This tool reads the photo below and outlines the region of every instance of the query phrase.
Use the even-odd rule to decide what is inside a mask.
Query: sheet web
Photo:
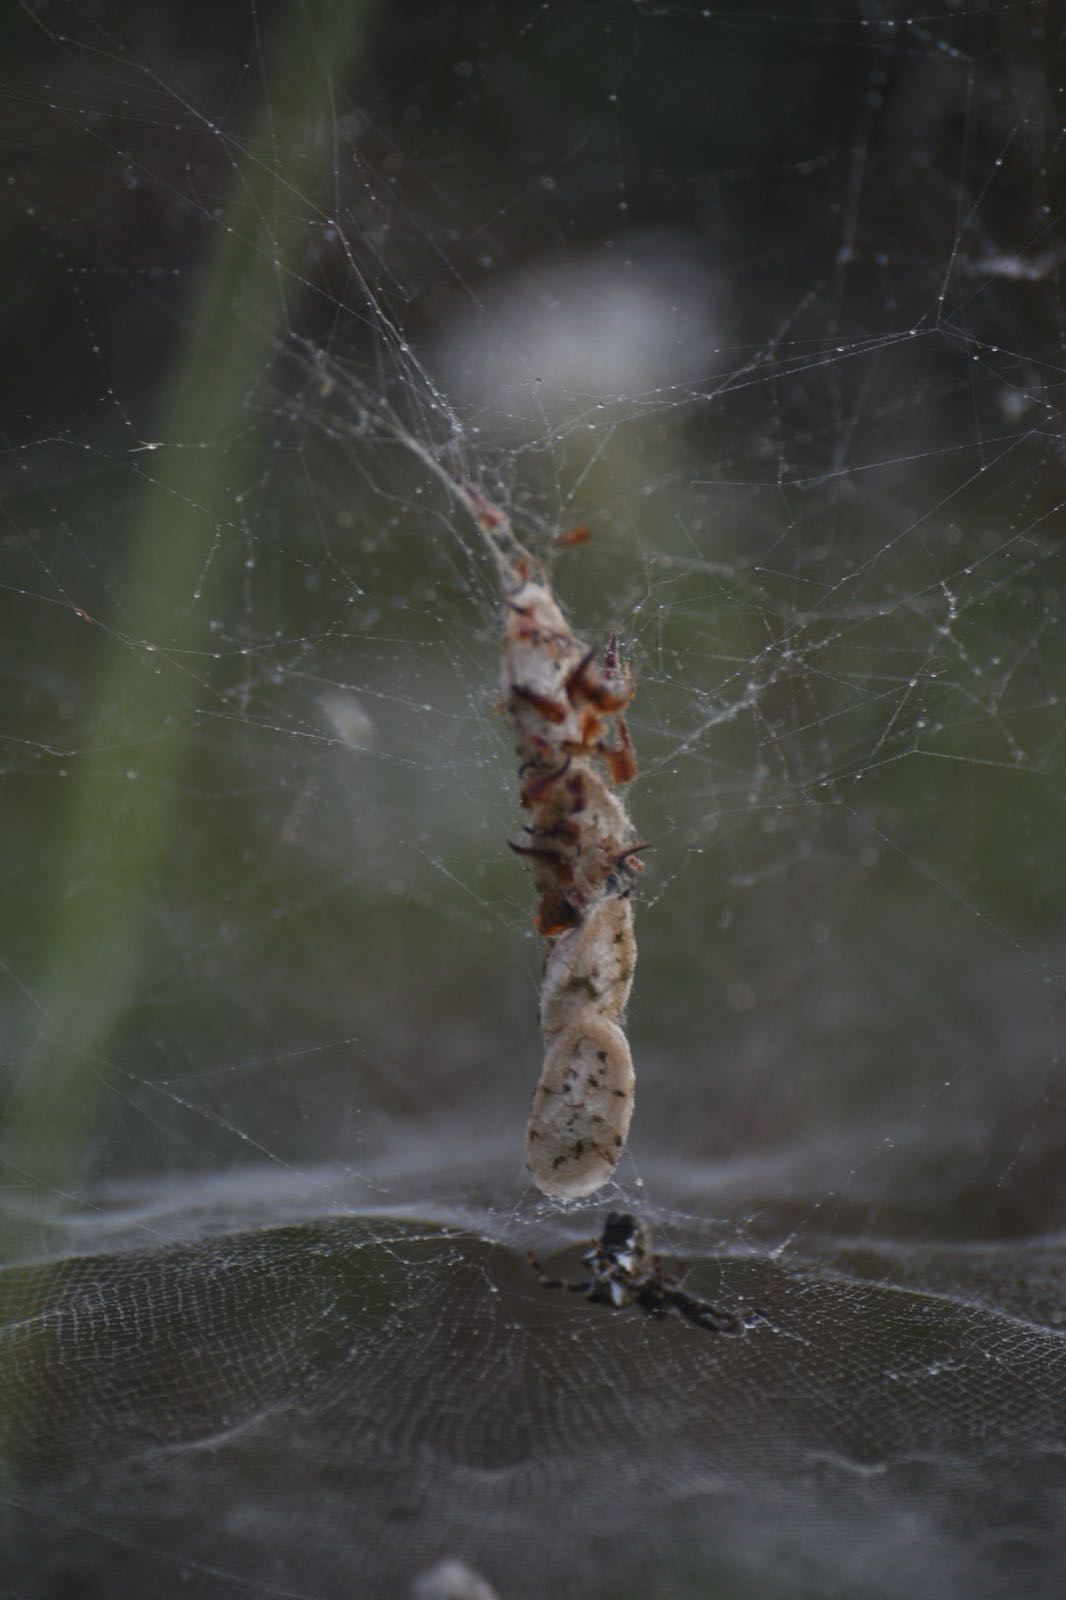
[[[387,15],[324,5],[237,10],[203,34],[190,8],[114,5],[19,11],[4,98],[14,259],[6,452],[4,785],[10,909],[4,927],[3,1580],[11,1595],[404,1596],[437,1561],[462,1560],[507,1600],[541,1597],[1062,1594],[1062,723],[1060,26],[1043,6],[719,13],[674,6]],[[523,837],[510,731],[496,709],[502,594],[483,540],[443,480],[475,486],[545,566],[576,633],[602,650],[614,629],[638,687],[628,717],[641,769],[628,801],[648,850],[636,900],[639,959],[629,1022],[638,1096],[629,1147],[610,1186],[580,1203],[545,1200],[527,1180],[521,1139],[540,1060],[533,886],[506,843]],[[542,1287],[525,1254],[570,1280],[610,1210],[642,1216],[694,1297],[766,1316],[741,1339]]]

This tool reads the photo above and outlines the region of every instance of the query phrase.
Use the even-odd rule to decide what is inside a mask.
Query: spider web
[[[680,5],[365,8],[308,0],[264,8],[78,1],[14,8],[5,23],[6,279],[3,784],[5,829],[2,1356],[5,1595],[401,1597],[438,1561],[463,1561],[506,1599],[1061,1595],[1063,1588],[1063,815],[1062,20],[1045,4],[705,9]],[[491,564],[430,462],[505,507],[590,644],[617,630],[639,685],[630,720],[641,768],[630,805],[649,850],[636,913],[640,956],[630,1018],[638,1108],[617,1181],[585,1203],[546,1202],[523,1174],[521,1133],[540,1062],[532,889],[506,843],[521,827],[509,734],[495,710],[500,598]],[[570,1278],[609,1208],[640,1212],[696,1296],[770,1318],[741,1340],[542,1290],[525,1253]]]

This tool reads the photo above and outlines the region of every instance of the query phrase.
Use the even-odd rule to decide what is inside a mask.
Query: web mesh
[[[319,0],[257,8],[72,3],[14,9],[6,22],[7,320],[1,761],[5,825],[2,1342],[3,1584],[12,1596],[407,1596],[437,1562],[463,1562],[501,1597],[1058,1597],[1063,1591],[1063,730],[1061,17],[1048,5],[704,9],[678,5],[366,9]],[[630,805],[648,852],[637,905],[639,962],[629,1021],[638,1097],[628,1152],[604,1193],[575,1204],[544,1200],[524,1174],[521,1136],[540,1061],[534,892],[507,843],[522,827],[509,730],[496,712],[501,594],[482,542],[441,484],[456,474],[506,510],[590,644],[617,630],[639,687],[628,717],[641,764]],[[640,1213],[695,1297],[767,1313],[742,1339],[541,1287],[526,1252],[570,1280],[609,1209]]]

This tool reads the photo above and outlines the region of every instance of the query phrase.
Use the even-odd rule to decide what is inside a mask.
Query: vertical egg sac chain
[[[465,475],[450,468],[428,444],[406,430],[387,408],[369,402],[340,372],[327,368],[322,352],[297,343],[294,348],[315,377],[320,397],[348,387],[360,437],[379,427],[423,462],[476,524],[493,559],[507,610],[501,656],[501,701],[516,737],[524,809],[529,813],[525,842],[511,846],[527,861],[540,894],[536,926],[549,942],[539,1009],[545,1056],[526,1133],[526,1159],[532,1178],[543,1193],[571,1199],[593,1193],[610,1179],[622,1155],[634,1106],[634,1072],[623,1024],[636,961],[631,894],[641,849],[619,791],[636,776],[636,761],[622,714],[632,698],[632,684],[612,636],[601,666],[574,635],[559,608],[545,572],[515,534],[509,517]],[[583,527],[556,541],[561,546],[583,542]],[[320,412],[319,424],[332,434],[330,417]]]
[[[515,733],[522,782],[521,803],[530,815],[526,843],[511,846],[528,861],[540,897],[536,927],[550,942],[539,1005],[545,1057],[526,1133],[526,1161],[536,1185],[546,1194],[572,1198],[593,1193],[611,1178],[623,1151],[634,1105],[634,1071],[623,1024],[636,961],[631,893],[640,847],[618,789],[636,777],[636,762],[622,713],[632,698],[632,686],[611,638],[602,669],[574,636],[546,584],[526,578],[509,596],[501,665],[502,700]]]

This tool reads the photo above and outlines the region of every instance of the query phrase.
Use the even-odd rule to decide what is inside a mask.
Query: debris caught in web
[[[548,575],[515,534],[509,515],[463,474],[449,469],[428,446],[376,409],[361,414],[361,426],[380,425],[426,465],[472,518],[492,555],[506,610],[501,652],[501,706],[515,734],[523,809],[528,815],[522,840],[511,847],[527,863],[540,897],[534,923],[549,943],[540,1000],[540,1021],[545,1054],[525,1136],[526,1166],[544,1194],[574,1199],[595,1192],[611,1178],[623,1153],[634,1106],[634,1071],[624,1023],[637,958],[631,895],[644,844],[638,839],[620,791],[635,778],[638,765],[623,714],[633,697],[632,679],[612,634],[600,662],[572,631],[554,595]],[[564,537],[567,542],[584,542],[585,528]]]

